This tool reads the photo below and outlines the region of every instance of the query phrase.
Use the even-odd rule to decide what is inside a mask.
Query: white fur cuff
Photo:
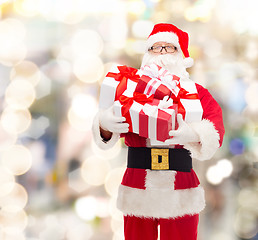
[[[100,134],[99,123],[99,113],[97,113],[94,119],[92,128],[93,136],[94,139],[97,146],[102,149],[105,150],[110,148],[114,146],[119,139],[120,138],[120,134],[116,133],[113,133],[111,139],[108,141],[104,141]]]
[[[189,125],[192,127],[195,132],[199,135],[200,139],[200,143],[190,143],[184,144],[184,148],[190,151],[193,158],[195,158],[199,160],[207,160],[211,158],[212,158],[216,151],[219,147],[219,138],[220,140],[219,134],[215,128],[213,123],[206,119],[204,119],[200,122],[190,123]]]
[[[180,190],[168,189],[140,189],[128,187],[129,186],[120,185],[117,203],[117,207],[122,211],[124,215],[131,215],[140,217],[161,218],[174,218],[186,215],[193,215],[199,213],[203,210],[205,206],[204,191],[202,187],[193,188]]]

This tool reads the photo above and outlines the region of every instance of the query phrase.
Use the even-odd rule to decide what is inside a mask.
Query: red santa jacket
[[[132,215],[142,217],[169,218],[175,218],[180,216],[198,214],[205,206],[204,191],[193,169],[189,172],[183,172],[167,170],[155,171],[147,169],[143,169],[127,168],[124,175],[122,182],[119,188],[117,204],[118,208],[126,215]],[[224,134],[224,128],[222,115],[222,111],[219,105],[209,92],[209,91],[196,83],[196,87],[203,110],[203,119],[199,122],[190,124],[193,129],[197,132],[200,138],[200,143],[188,143],[181,147],[189,150],[193,158],[200,160],[206,160],[211,158],[222,143]],[[125,140],[126,145],[132,147],[149,147],[147,139],[133,133],[120,134]],[[103,148],[114,143],[118,140],[119,135],[114,134],[108,144],[100,140],[98,145]],[[97,127],[96,131],[99,131]]]

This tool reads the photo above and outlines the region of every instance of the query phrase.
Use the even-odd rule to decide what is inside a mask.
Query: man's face
[[[157,42],[150,48],[148,50],[144,55],[142,62],[142,67],[154,63],[170,71],[171,73],[176,75],[180,77],[188,77],[189,75],[183,62],[183,56],[181,50],[174,46],[173,44],[161,41]]]
[[[155,43],[154,43],[152,47],[148,50],[150,54],[157,55],[172,54],[176,54],[178,50],[173,44],[164,42],[157,42]]]

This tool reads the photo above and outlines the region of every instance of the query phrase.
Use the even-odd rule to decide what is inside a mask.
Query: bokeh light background
[[[258,68],[258,0],[72,0],[26,0],[6,1],[0,0],[0,185],[0,240],[123,240],[123,228],[122,215],[115,207],[117,189],[121,180],[126,163],[126,148],[122,140],[112,149],[103,152],[92,141],[91,125],[98,108],[99,87],[112,63],[125,64],[139,69],[144,49],[144,43],[154,24],[160,22],[170,22],[189,32],[191,45],[190,54],[195,60],[195,65],[190,69],[191,79],[207,87],[223,108],[226,132],[223,146],[210,161],[202,162],[194,161],[194,166],[206,191],[207,206],[201,215],[199,230],[199,240],[221,240],[258,239]]]

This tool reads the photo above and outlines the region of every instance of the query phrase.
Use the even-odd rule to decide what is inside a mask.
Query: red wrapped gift
[[[179,82],[180,78],[170,73],[165,69],[155,64],[151,64],[150,66],[146,66],[141,69],[140,74],[142,74],[137,85],[136,90],[138,92],[143,93],[149,96],[154,94],[154,98],[156,98],[162,100],[165,96],[169,96],[170,97],[172,93],[175,95],[177,95],[180,89],[180,85]]]
[[[183,115],[183,119],[187,122],[189,123],[194,122],[201,121],[203,113],[203,111],[201,103],[199,98],[198,95],[195,83],[192,81],[183,81],[179,84],[181,84],[181,88],[177,96],[176,96],[172,94],[171,97],[172,98],[174,103],[178,105],[178,113]]]
[[[162,106],[159,106],[161,101],[154,98],[153,102],[144,105],[144,106],[140,113],[139,120],[139,135],[143,137],[155,140],[164,142],[166,140],[170,138],[169,133],[170,130],[175,129],[176,125],[176,119],[175,119],[177,112],[177,105],[173,104],[167,108],[162,108]]]
[[[123,94],[125,90],[129,88],[135,90],[136,87],[140,77],[137,73],[138,71],[137,69],[125,66],[120,66],[114,65],[108,73],[103,81],[102,86],[101,84],[99,103],[99,107],[103,109],[106,109],[111,106],[114,102],[116,100]]]
[[[133,97],[129,97],[124,95],[121,95],[118,100],[114,102],[114,112],[116,116],[123,116],[126,118],[126,122],[129,123],[129,132],[133,132],[134,133],[139,134],[139,116],[140,112],[142,109],[144,104],[153,101],[153,96],[148,97],[144,94],[139,93],[137,92],[133,92]]]

